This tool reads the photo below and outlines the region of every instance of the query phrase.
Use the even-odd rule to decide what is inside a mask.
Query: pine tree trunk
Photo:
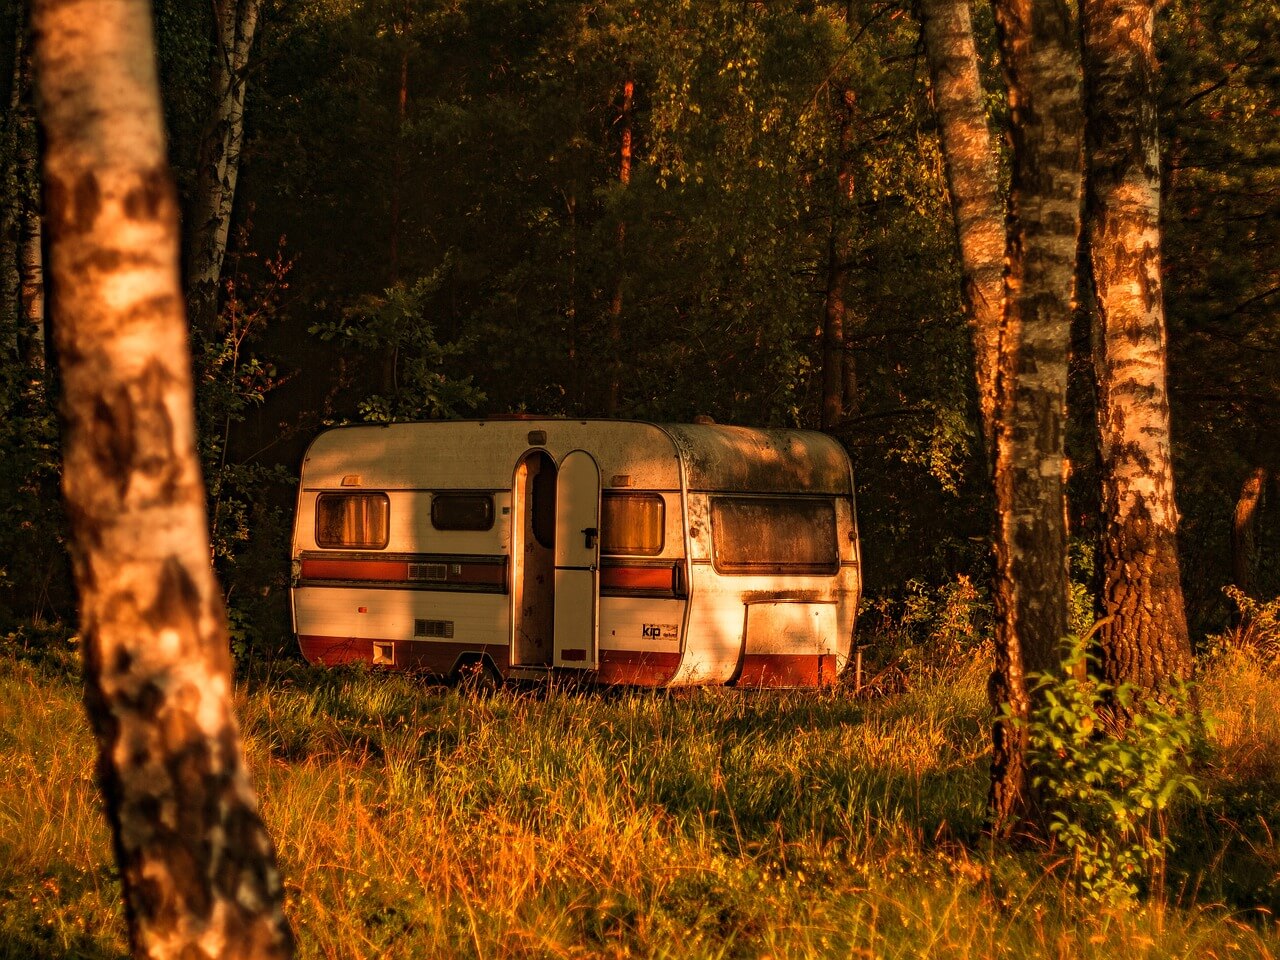
[[[396,114],[390,206],[389,266],[390,282],[393,286],[400,281],[400,242],[402,211],[402,186],[405,176],[404,148],[403,143],[407,112],[409,71],[409,43],[407,37],[402,37]],[[407,32],[407,27],[403,27],[401,32]]]
[[[1155,97],[1154,0],[1083,0],[1082,11],[1088,121],[1088,238],[1096,301],[1094,340],[1101,483],[1103,608],[1108,619],[1100,632],[1103,679],[1157,689],[1170,680],[1190,677],[1192,661],[1180,575],[1166,371],[1167,357],[1160,260],[1160,168]]]
[[[215,110],[202,140],[198,162],[197,183],[192,205],[187,256],[187,300],[193,329],[210,332],[216,320],[222,267],[225,256],[238,175],[244,131],[244,111],[249,56],[256,29],[262,0],[218,0],[214,6],[215,41],[211,64],[211,81]]]
[[[616,417],[620,401],[622,366],[622,321],[625,274],[626,223],[620,215],[616,235],[616,271],[614,291],[610,305],[608,333],[611,353],[609,379],[605,401],[605,416]],[[621,131],[619,182],[624,191],[629,184],[631,176],[632,148],[632,108],[635,82],[629,79],[624,82],[622,107],[620,115]]]
[[[848,379],[845,367],[853,361],[846,348],[846,286],[852,262],[853,246],[854,181],[852,151],[854,92],[846,88],[840,91],[839,130],[837,141],[836,188],[832,210],[828,249],[828,265],[822,329],[822,401],[821,428],[825,431],[834,430],[844,421]]]
[[[995,482],[997,504],[996,649],[992,694],[996,706],[1007,705],[1014,724],[998,717],[993,738],[991,813],[996,830],[1008,830],[1028,808],[1023,726],[1029,705],[1024,672],[1053,670],[1060,662],[1060,646],[1068,631],[1069,595],[1068,585],[1064,447],[1068,351],[1081,213],[1083,116],[1077,24],[1067,0],[997,0],[995,10],[1010,104],[1013,165],[1010,199],[1005,312],[997,378],[997,430]]]
[[[272,844],[259,816],[232,709],[229,645],[221,594],[212,574],[201,477],[195,446],[190,357],[180,281],[177,197],[168,171],[147,0],[34,0],[36,74],[45,147],[44,178],[50,304],[63,384],[64,484],[80,610],[88,714],[99,746],[98,772],[119,865],[134,955],[158,958],[284,958],[293,951]]]
[[[994,462],[997,368],[1004,311],[1006,235],[1005,210],[1000,194],[997,153],[989,132],[969,0],[921,0],[921,19],[951,203],[958,238],[963,281],[962,296],[972,331],[978,401],[988,466]]]

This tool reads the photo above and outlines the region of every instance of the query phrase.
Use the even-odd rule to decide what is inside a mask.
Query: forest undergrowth
[[[1084,895],[1064,851],[1039,844],[993,847],[982,833],[988,743],[987,658],[982,650],[939,658],[869,656],[871,692],[779,693],[706,690],[667,693],[510,690],[477,697],[403,676],[311,670],[291,663],[255,670],[239,685],[238,704],[249,757],[286,878],[287,906],[304,957],[1134,957],[1270,957],[1280,952],[1280,852],[1269,826],[1280,818],[1280,669],[1246,634],[1220,641],[1202,662],[1200,693],[1209,739],[1197,766],[1204,796],[1171,809],[1163,821],[1173,848],[1164,867],[1145,879],[1137,896],[1103,901]],[[121,900],[93,777],[93,747],[80,703],[75,649],[12,635],[0,658],[0,957],[124,957],[126,950]]]

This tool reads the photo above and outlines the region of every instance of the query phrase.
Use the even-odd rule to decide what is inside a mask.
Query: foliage
[[[31,621],[38,625],[47,618],[56,619],[70,608],[70,572],[65,553],[66,523],[60,496],[61,462],[57,419],[48,400],[48,381],[44,370],[16,363],[0,364],[0,622]]]
[[[1280,596],[1264,601],[1253,598],[1235,586],[1226,586],[1223,592],[1237,609],[1238,623],[1234,629],[1210,638],[1210,652],[1220,654],[1231,651],[1246,653],[1271,670],[1280,667]]]
[[[984,662],[990,655],[985,645],[991,633],[993,613],[989,596],[967,575],[962,574],[935,588],[919,580],[910,580],[898,591],[891,591],[865,600],[859,613],[859,632],[871,652],[872,664],[889,664],[895,673],[931,675],[960,668],[964,665]]]
[[[1096,901],[1121,902],[1138,894],[1142,882],[1159,873],[1172,846],[1163,815],[1182,796],[1203,799],[1202,785],[1188,764],[1198,734],[1188,689],[1178,689],[1163,697],[1139,699],[1139,689],[1129,684],[1114,686],[1082,675],[1086,661],[1086,640],[1072,641],[1064,658],[1062,673],[1032,675],[1034,709],[1029,722],[1029,762],[1050,835],[1071,856],[1072,874],[1085,896]]]
[[[366,395],[357,406],[361,419],[370,422],[452,418],[479,405],[485,396],[473,386],[471,375],[455,379],[446,374],[446,365],[467,350],[467,340],[441,344],[427,315],[430,301],[438,291],[449,267],[447,262],[431,274],[409,284],[395,284],[379,296],[365,296],[354,306],[345,310],[341,321],[314,324],[308,331],[326,342],[333,341],[343,348],[351,347],[382,358],[382,390]]]

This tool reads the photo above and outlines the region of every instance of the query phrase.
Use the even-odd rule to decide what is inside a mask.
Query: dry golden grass
[[[1278,682],[1242,663],[1219,661],[1205,679],[1204,706],[1217,720],[1212,797],[1186,818],[1187,836],[1159,895],[1127,908],[1098,909],[1081,901],[1045,851],[991,851],[979,835],[985,790],[985,666],[918,679],[902,694],[866,703],[838,694],[518,694],[473,699],[400,677],[298,670],[242,689],[240,708],[249,754],[287,880],[288,906],[305,957],[654,957],[1270,957],[1279,941],[1267,915],[1248,908],[1269,905],[1273,889],[1262,881],[1257,895],[1230,881],[1246,866],[1264,881],[1275,860],[1241,806],[1274,780],[1272,760],[1280,747]],[[72,679],[6,656],[0,670],[0,957],[120,956],[124,949],[121,912],[92,779],[92,748]]]

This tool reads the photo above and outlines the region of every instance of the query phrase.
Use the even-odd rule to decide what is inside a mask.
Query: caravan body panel
[[[303,655],[317,663],[361,662],[448,674],[480,657],[501,673],[562,670],[588,674],[599,682],[649,685],[738,684],[756,686],[810,686],[831,683],[848,657],[861,582],[852,483],[847,457],[836,442],[818,433],[705,425],[667,426],[640,422],[535,419],[340,427],[317,436],[303,462],[293,545],[293,613]]]

